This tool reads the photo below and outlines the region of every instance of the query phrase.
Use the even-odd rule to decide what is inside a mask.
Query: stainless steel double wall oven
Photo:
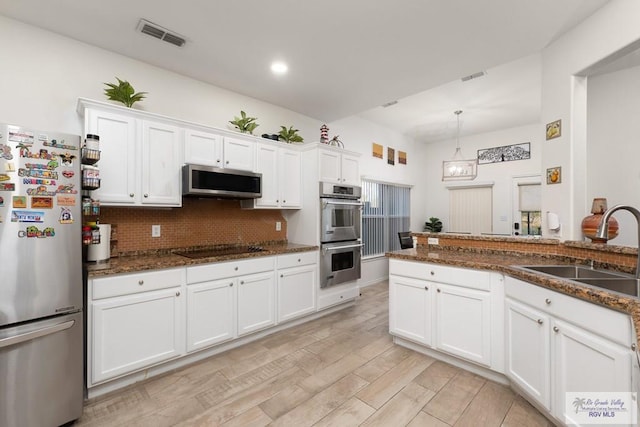
[[[361,188],[357,186],[353,186],[320,182],[320,219],[321,227],[320,234],[321,248],[320,287],[324,288],[356,280],[361,277],[361,225],[362,203],[360,202]]]

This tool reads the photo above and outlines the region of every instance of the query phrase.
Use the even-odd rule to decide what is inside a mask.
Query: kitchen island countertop
[[[318,250],[318,246],[282,242],[260,245],[263,251],[201,258],[188,258],[167,250],[113,258],[103,263],[85,263],[89,279],[123,273],[131,273],[135,272],[187,266],[210,263],[277,255]]]

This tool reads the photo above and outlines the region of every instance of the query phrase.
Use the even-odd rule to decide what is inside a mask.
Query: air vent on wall
[[[467,76],[461,78],[462,81],[464,82],[481,77],[487,74],[483,71],[480,71]]]
[[[138,25],[138,31],[176,46],[181,47],[186,43],[186,39],[156,24],[150,22],[144,19],[141,19]]]

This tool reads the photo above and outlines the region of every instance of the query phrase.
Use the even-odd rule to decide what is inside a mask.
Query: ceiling
[[[590,15],[609,0],[394,0],[329,0],[317,1],[287,0],[192,0],[181,2],[142,0],[79,1],[75,0],[0,0],[0,14],[221,87],[295,111],[325,122],[358,115],[406,133],[422,141],[432,141],[451,137],[455,124],[454,110],[462,108],[462,133],[475,133],[538,122],[540,106],[540,66],[538,53],[553,40]],[[179,48],[136,31],[141,17],[186,38],[186,44]],[[277,58],[289,64],[289,74],[277,77],[269,71],[270,63]],[[481,71],[488,71],[486,76],[463,83],[460,78]],[[396,100],[398,104],[384,109],[380,105]]]

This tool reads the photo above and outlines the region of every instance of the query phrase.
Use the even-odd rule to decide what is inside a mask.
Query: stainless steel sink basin
[[[541,265],[537,266],[520,266],[522,269],[537,272],[555,277],[569,280],[607,290],[638,297],[639,280],[630,275],[622,273],[593,269],[585,266],[567,265]]]

